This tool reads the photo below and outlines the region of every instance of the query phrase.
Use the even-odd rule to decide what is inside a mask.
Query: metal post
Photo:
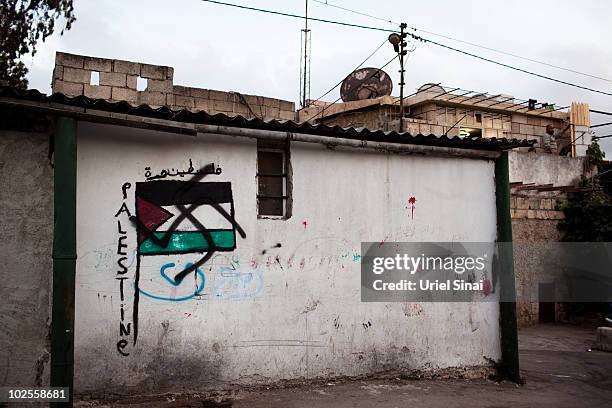
[[[407,23],[401,23],[400,26],[401,36],[399,57],[400,63],[400,114],[399,121],[400,119],[399,128],[400,133],[404,131],[404,124],[403,120],[404,116],[404,84],[405,86],[404,77],[405,70],[404,67],[404,56],[406,55],[405,46],[407,45],[404,40],[406,36],[405,30],[407,27]]]
[[[70,403],[51,403],[52,407],[72,406],[73,396],[74,356],[74,311],[76,252],[76,122],[73,118],[59,117],[56,122],[54,145],[54,217],[52,307],[51,336],[51,360],[50,385],[54,387],[69,387]]]
[[[516,299],[515,279],[513,265],[512,226],[511,224],[510,205],[509,166],[508,152],[504,152],[495,162],[496,197],[499,255],[500,279],[500,319],[502,366],[508,379],[516,383],[521,383],[519,363],[516,305],[516,301],[510,301]]]
[[[304,52],[303,59],[304,57],[303,66],[303,71],[302,98],[301,103],[303,108],[307,107],[306,105],[307,101],[307,97],[308,69],[309,71],[308,62],[309,57],[308,52],[308,36],[309,32],[308,25],[308,0],[305,0],[305,27],[303,31],[304,33]]]

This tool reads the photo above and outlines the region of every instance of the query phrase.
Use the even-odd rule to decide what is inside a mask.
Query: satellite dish
[[[363,68],[353,72],[346,77],[341,86],[341,99],[345,102],[377,98],[391,94],[393,87],[392,81],[388,74],[378,68]]]
[[[423,85],[417,90],[417,93],[428,92],[439,94],[445,93],[445,91],[443,87],[437,84],[431,83],[427,83]]]

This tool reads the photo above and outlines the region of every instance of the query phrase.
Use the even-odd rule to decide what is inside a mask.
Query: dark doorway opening
[[[555,310],[555,302],[553,301],[555,297],[555,283],[539,283],[538,289],[539,307],[539,323],[553,323],[556,321]]]

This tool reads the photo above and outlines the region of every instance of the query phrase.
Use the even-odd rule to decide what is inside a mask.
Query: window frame
[[[256,183],[256,192],[257,214],[258,219],[268,219],[285,220],[291,218],[292,200],[292,170],[290,162],[290,150],[288,141],[279,142],[269,141],[258,139],[257,144]],[[282,161],[282,170],[281,174],[259,173],[260,163],[259,152],[264,152],[281,153]],[[260,190],[260,177],[279,177],[283,179],[282,189],[283,193],[279,196],[275,195],[264,195]],[[278,199],[282,200],[282,215],[266,214],[261,213],[260,199]]]

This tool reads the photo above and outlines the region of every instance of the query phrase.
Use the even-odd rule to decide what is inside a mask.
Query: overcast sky
[[[195,0],[160,1],[156,0],[74,0],[77,21],[64,36],[55,35],[39,46],[37,56],[24,59],[30,70],[30,87],[49,93],[55,52],[59,51],[172,66],[175,70],[174,84],[270,96],[297,102],[299,93],[299,64],[301,20],[227,7]],[[583,72],[612,80],[612,1],[512,1],[474,0],[468,1],[434,0],[424,1],[392,0],[329,0],[328,3],[395,21],[404,21],[410,26]],[[431,82],[483,92],[508,94],[523,99],[531,98],[564,106],[574,101],[588,102],[592,109],[612,112],[612,97],[578,89],[520,73],[428,44],[419,44],[407,61],[407,93],[411,93],[422,84]],[[317,98],[343,78],[386,39],[386,33],[312,22],[311,98]],[[417,31],[422,36],[445,44],[555,78],[612,93],[612,83],[529,62]],[[310,0],[310,16],[392,29],[392,24],[347,12]],[[227,0],[227,2],[297,14],[304,14],[304,0]],[[386,45],[365,65],[379,67],[393,57],[393,47]],[[612,122],[612,117],[593,114],[592,123]],[[601,142],[612,159],[612,138]],[[599,135],[612,134],[612,125],[596,129]],[[397,78],[397,66],[392,64],[385,70]],[[334,101],[339,95],[337,90],[323,99]]]

